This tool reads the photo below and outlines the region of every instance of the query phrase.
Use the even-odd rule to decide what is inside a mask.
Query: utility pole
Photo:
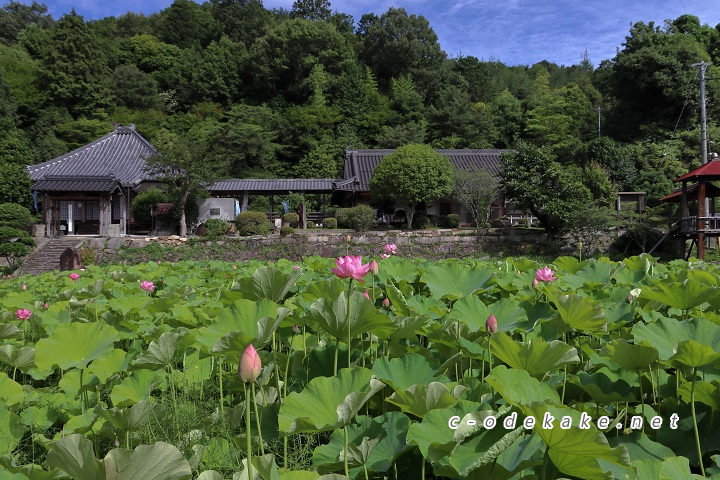
[[[602,108],[598,107],[598,139],[602,138],[601,137],[601,109]]]
[[[692,65],[700,67],[700,105],[701,127],[701,161],[702,165],[706,164],[708,160],[707,155],[708,146],[707,137],[706,98],[705,97],[705,75],[707,67],[711,64],[707,62],[703,61]],[[698,196],[698,200],[704,197],[704,201],[698,202],[698,219],[697,226],[698,228],[697,239],[698,259],[704,259],[705,245],[705,236],[704,232],[705,226],[705,222],[703,218],[709,213],[709,200],[706,196],[704,181],[699,181]]]

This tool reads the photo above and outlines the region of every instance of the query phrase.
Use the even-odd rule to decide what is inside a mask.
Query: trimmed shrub
[[[338,226],[338,222],[336,218],[332,217],[329,217],[324,219],[322,223],[324,228],[329,229],[336,229]]]
[[[21,205],[14,203],[4,203],[0,205],[0,226],[12,228],[27,231],[32,222],[32,217],[30,211]]]
[[[300,219],[299,214],[295,213],[290,212],[292,213],[287,213],[282,216],[282,223],[284,226],[288,226],[293,228],[297,228]]]
[[[337,219],[337,223],[338,227],[343,228],[351,228],[350,221],[350,208],[338,208],[335,213],[335,218]]]
[[[217,238],[221,236],[225,235],[228,229],[228,225],[226,221],[219,219],[208,219],[205,223],[205,235],[211,238]]]
[[[359,205],[348,209],[348,221],[349,227],[358,232],[368,231],[375,223],[375,214],[372,208],[367,205]]]
[[[428,217],[424,215],[417,215],[413,220],[413,229],[426,229],[430,227],[430,221]]]
[[[291,235],[295,233],[295,229],[291,227],[287,226],[285,226],[280,228],[280,236],[282,236]]]
[[[443,215],[438,218],[438,226],[441,228],[459,228],[460,222],[460,218],[458,214],[450,214],[448,215]]]
[[[27,231],[6,226],[0,226],[0,257],[4,257],[8,264],[10,273],[16,269],[16,261],[20,258],[30,253],[35,243],[35,239],[28,234]]]
[[[167,193],[162,190],[156,188],[152,188],[137,195],[131,204],[131,208],[136,227],[144,228],[150,228],[152,224],[151,207],[159,203],[163,203],[168,201]]]
[[[265,213],[253,211],[248,211],[240,213],[235,220],[239,236],[262,235],[267,235],[274,229],[273,224],[268,219]]]

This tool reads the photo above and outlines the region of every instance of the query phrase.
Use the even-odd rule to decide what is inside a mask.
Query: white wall
[[[231,198],[206,198],[204,199],[197,199],[199,210],[199,215],[198,219],[201,223],[205,223],[209,219],[218,219],[230,221],[235,219],[235,199]],[[219,210],[219,214],[212,214],[212,210]]]

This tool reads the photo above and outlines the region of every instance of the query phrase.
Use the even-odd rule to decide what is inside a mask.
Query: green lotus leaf
[[[641,345],[632,344],[624,339],[616,339],[604,345],[601,355],[608,358],[624,369],[637,372],[642,371],[647,371],[651,365],[658,361],[659,357],[658,351],[655,347],[639,344]]]
[[[516,405],[529,405],[535,402],[540,402],[557,404],[561,404],[559,395],[555,389],[547,383],[541,382],[530,375],[526,370],[518,369],[509,369],[503,365],[495,366],[492,371],[485,379],[509,404]]]
[[[15,405],[23,401],[26,395],[21,385],[10,378],[5,373],[0,371],[0,405],[4,405],[8,407]]]
[[[333,474],[325,475],[321,476],[314,472],[297,470],[293,471],[287,471],[280,474],[280,480],[317,480],[321,479],[328,480],[349,480],[343,475],[339,475]]]
[[[343,291],[347,291],[348,288],[346,283],[339,279],[338,277],[333,276],[321,281],[314,282],[306,286],[301,295],[303,299],[311,303],[319,298],[337,298]]]
[[[59,413],[54,407],[48,406],[29,406],[22,411],[20,415],[22,421],[24,425],[31,427],[33,431],[45,431],[51,427],[58,419]]]
[[[613,447],[623,445],[628,451],[631,462],[634,466],[638,460],[663,460],[675,456],[674,452],[669,448],[659,443],[652,441],[646,434],[639,431],[635,431],[628,435],[616,436],[608,436],[608,442]]]
[[[0,346],[0,360],[19,370],[24,373],[26,373],[35,366],[34,360],[35,354],[35,350],[32,346],[27,346],[18,347],[12,344],[8,344]]]
[[[484,266],[475,266],[473,267],[465,266],[455,263],[447,263],[427,270],[421,277],[421,281],[426,284],[435,298],[455,300],[463,297],[472,295],[477,292],[486,289],[492,285],[492,280],[495,274],[493,270]]]
[[[78,433],[83,434],[89,431],[94,425],[97,420],[97,418],[93,412],[93,410],[86,410],[83,414],[72,417],[67,421],[63,427],[66,433]]]
[[[202,454],[201,466],[210,467],[215,467],[225,469],[232,468],[235,462],[235,459],[240,457],[240,453],[235,445],[230,442],[226,439],[220,436],[215,436],[209,441]]]
[[[12,324],[8,323],[0,324],[0,340],[5,340],[17,338],[22,338],[22,331],[16,326]]]
[[[100,382],[104,384],[114,375],[127,371],[131,356],[127,354],[124,350],[118,349],[113,349],[113,350],[96,358],[90,365],[87,370],[91,374],[97,376]]]
[[[288,434],[294,433],[327,431],[336,429],[348,424],[361,407],[377,392],[385,385],[375,378],[371,370],[360,367],[356,367],[352,369],[341,369],[335,377],[319,377],[312,379],[301,392],[294,392],[288,395],[280,408],[278,416],[278,423],[280,432]]]
[[[85,438],[80,434],[71,434],[51,443],[46,462],[47,465],[52,468],[57,468],[69,474],[72,479],[77,480],[106,480],[105,468],[102,461],[95,458],[93,445],[91,441]]]
[[[720,410],[720,386],[704,381],[696,381],[694,386],[695,390],[694,395],[695,401],[709,406],[717,411]],[[677,391],[677,394],[684,402],[689,403],[691,399],[692,382],[686,381],[680,385]]]
[[[93,410],[98,416],[106,419],[109,423],[123,432],[130,431],[135,431],[146,424],[151,420],[164,418],[166,408],[162,405],[148,400],[142,400],[128,408],[117,409],[117,407],[110,409],[106,409],[99,405]]]
[[[240,291],[245,299],[254,300],[267,299],[277,303],[281,303],[296,283],[298,279],[302,274],[302,270],[291,270],[289,274],[284,273],[275,267],[269,266],[259,268],[255,271],[252,277],[246,277],[241,279],[233,286],[233,290]]]
[[[521,407],[526,415],[535,417],[535,432],[542,438],[548,449],[547,453],[550,459],[558,470],[565,474],[589,480],[610,480],[614,477],[607,473],[607,469],[601,467],[598,460],[603,460],[608,463],[623,466],[631,466],[628,451],[622,446],[612,448],[603,434],[596,429],[591,421],[588,429],[577,428],[581,422],[581,412],[564,406],[554,406],[541,403],[537,403]],[[573,427],[567,429],[559,427],[564,417],[569,417]],[[547,414],[553,418],[552,428],[543,428]]]
[[[458,401],[456,396],[449,390],[447,386],[439,382],[430,382],[432,383],[414,385],[405,390],[398,390],[385,400],[399,407],[403,411],[422,418],[430,411],[449,407]]]
[[[366,332],[372,332],[381,339],[390,335],[394,329],[392,321],[387,315],[380,313],[377,309],[362,293],[354,291],[350,297],[350,331],[348,331],[347,303],[348,299],[347,292],[343,291],[336,299],[331,301],[325,298],[320,298],[312,304],[309,311],[315,321],[320,324],[324,331],[336,338],[347,339],[349,334],[352,338]]]
[[[576,349],[561,341],[557,340],[548,343],[540,339],[532,340],[522,343],[514,341],[511,337],[501,331],[491,337],[491,353],[512,368],[524,369],[532,376],[537,376],[568,365],[580,362]]]
[[[455,439],[455,430],[451,427],[457,424],[452,419],[462,419],[467,413],[478,411],[483,407],[478,403],[466,401],[458,401],[453,405],[440,409],[431,410],[423,417],[422,422],[410,425],[406,440],[409,445],[417,445],[425,459],[435,462],[448,455],[457,447],[458,443]]]
[[[145,291],[132,294],[126,294],[122,296],[111,298],[108,302],[108,307],[113,310],[118,312],[124,316],[126,316],[132,313],[139,312],[147,308],[149,304],[153,301],[151,297],[149,297]]]
[[[202,358],[201,360],[198,350],[193,351],[188,353],[183,358],[183,380],[189,384],[192,387],[205,381],[211,379],[212,371],[213,358]]]
[[[581,296],[573,294],[566,295],[552,294],[547,294],[552,300],[556,307],[560,318],[566,326],[572,329],[587,333],[598,332],[607,330],[606,320],[600,306],[592,304],[589,300]]]
[[[658,349],[660,360],[666,361],[676,353],[676,349],[679,343],[686,340],[694,340],[698,343],[711,346],[720,345],[720,325],[716,325],[704,318],[697,318],[687,321],[681,321],[665,317],[663,317],[651,324],[637,323],[632,330],[635,344],[645,343]]]
[[[634,389],[629,383],[622,379],[614,379],[609,376],[610,371],[606,368],[604,368],[590,375],[583,371],[578,372],[577,376],[578,378],[577,385],[581,387],[592,399],[598,403],[628,402],[635,400]]]
[[[156,340],[151,341],[146,352],[136,358],[132,367],[139,368],[157,369],[164,368],[172,362],[177,352],[182,352],[194,342],[194,338],[190,335],[186,335],[173,332],[165,332]]]
[[[222,337],[231,332],[238,331],[253,339],[258,338],[258,321],[265,317],[276,318],[278,314],[279,306],[270,300],[262,299],[256,302],[244,298],[223,309],[210,325],[194,330],[196,343],[203,347],[208,351],[212,351],[217,341]]]
[[[555,259],[552,263],[553,266],[557,267],[558,270],[565,272],[572,275],[583,269],[587,264],[587,260],[581,263],[576,257],[567,256],[563,256]],[[516,265],[519,270],[523,271],[529,268],[537,269],[537,264],[533,263],[528,265],[526,269],[521,268]]]
[[[164,442],[158,442],[152,445],[141,445],[133,450],[119,449],[112,449],[104,458],[105,469],[107,473],[106,480],[189,480],[192,476],[192,471],[188,462],[176,447]]]
[[[694,281],[688,280],[681,282],[660,282],[650,287],[643,288],[639,297],[657,301],[665,305],[686,311],[706,303],[714,303],[720,300],[720,289]]]
[[[56,366],[63,370],[74,368],[84,369],[95,359],[110,352],[113,348],[114,343],[119,337],[119,333],[112,327],[99,323],[71,323],[61,325],[52,332],[48,338],[41,339],[36,343],[35,363],[40,371],[53,368]]]
[[[201,472],[198,476],[196,480],[225,480],[225,479],[221,474],[214,470],[208,470]]]
[[[527,322],[528,318],[526,311],[522,308],[517,300],[513,299],[504,299],[486,306],[477,296],[465,296],[454,303],[452,310],[449,315],[450,318],[454,318],[466,324],[471,331],[485,331],[485,325],[489,316],[493,314],[498,322],[498,331],[512,331],[519,327],[522,323]]]
[[[610,282],[612,275],[617,268],[617,264],[603,261],[592,261],[591,263],[584,265],[581,270],[576,271],[574,275],[562,277],[562,282],[576,291],[583,287],[594,289],[600,289]]]
[[[281,480],[275,461],[274,454],[267,454],[263,456],[252,456],[253,475],[253,479],[250,479],[247,467],[247,459],[242,459],[243,471],[239,474],[234,475],[234,480],[254,480],[258,479],[263,480]]]
[[[397,257],[391,257],[380,262],[378,277],[383,283],[389,278],[393,279],[395,284],[404,281],[408,283],[414,283],[418,275],[418,265],[409,259]]]
[[[17,446],[24,435],[26,429],[22,424],[20,417],[0,403],[0,456],[12,453]]]
[[[407,300],[403,293],[389,280],[386,283],[385,291],[390,303],[390,309],[398,316],[416,316],[420,314],[409,305]]]
[[[676,348],[676,352],[673,356],[669,358],[668,363],[673,366],[686,367],[700,367],[717,364],[720,360],[720,353],[716,352],[711,346],[699,343],[691,339],[679,342]]]
[[[449,379],[437,378],[435,370],[430,365],[427,359],[421,355],[416,353],[411,353],[388,361],[387,357],[381,357],[373,365],[372,370],[379,380],[381,380],[395,390],[405,390],[416,384],[428,384],[434,381],[449,381]]]
[[[2,471],[0,471],[0,480],[30,480],[28,479],[30,478],[23,474],[19,473],[13,473]]]
[[[349,444],[360,448],[350,449],[349,463],[356,466],[365,466],[369,472],[387,472],[401,455],[414,447],[406,444],[406,436],[411,423],[411,419],[401,412],[388,412],[381,416],[373,418],[365,416],[356,416],[356,422],[347,426]],[[317,447],[313,454],[313,465],[322,473],[342,470],[344,465],[342,457],[344,446],[344,430],[338,429],[333,432],[328,444]],[[359,472],[351,472],[351,476],[355,476]]]
[[[699,475],[692,474],[688,459],[683,457],[673,456],[664,460],[642,460],[637,462],[633,462],[633,466],[637,469],[637,480],[701,480],[705,478]]]
[[[161,385],[165,381],[165,376],[160,372],[148,370],[138,370],[133,372],[130,376],[123,379],[121,383],[114,386],[110,394],[111,401],[115,407],[120,408],[130,406],[143,400],[147,400],[153,391]]]

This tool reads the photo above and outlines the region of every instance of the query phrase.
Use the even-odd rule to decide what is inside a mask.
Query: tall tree
[[[211,11],[222,32],[235,42],[244,43],[248,48],[257,39],[266,34],[270,26],[271,14],[265,9],[261,0],[210,0]]]
[[[360,55],[363,62],[371,67],[378,80],[386,89],[389,85],[391,79],[406,74],[437,67],[446,58],[446,54],[441,50],[436,34],[425,17],[408,14],[404,8],[391,8],[379,18],[373,14],[367,14],[362,16],[358,29],[358,34],[360,41]]]
[[[47,13],[47,5],[34,1],[28,5],[12,0],[3,6],[0,10],[0,42],[7,44],[11,44],[16,42],[21,32],[30,25],[34,24],[44,28],[49,28],[54,22],[52,16]]]
[[[291,10],[291,15],[296,18],[304,18],[310,20],[328,20],[331,15],[330,1],[326,0],[295,0]]]
[[[209,9],[191,0],[174,0],[172,4],[161,12],[158,18],[156,29],[158,33],[158,37],[165,42],[184,48],[205,47],[213,40],[218,38],[218,27]]]
[[[50,44],[44,53],[41,64],[40,84],[46,90],[53,105],[67,108],[74,116],[91,115],[108,104],[108,85],[109,71],[104,53],[100,48],[98,40],[84,21],[73,9],[70,14],[66,14],[57,22],[52,31]]]

